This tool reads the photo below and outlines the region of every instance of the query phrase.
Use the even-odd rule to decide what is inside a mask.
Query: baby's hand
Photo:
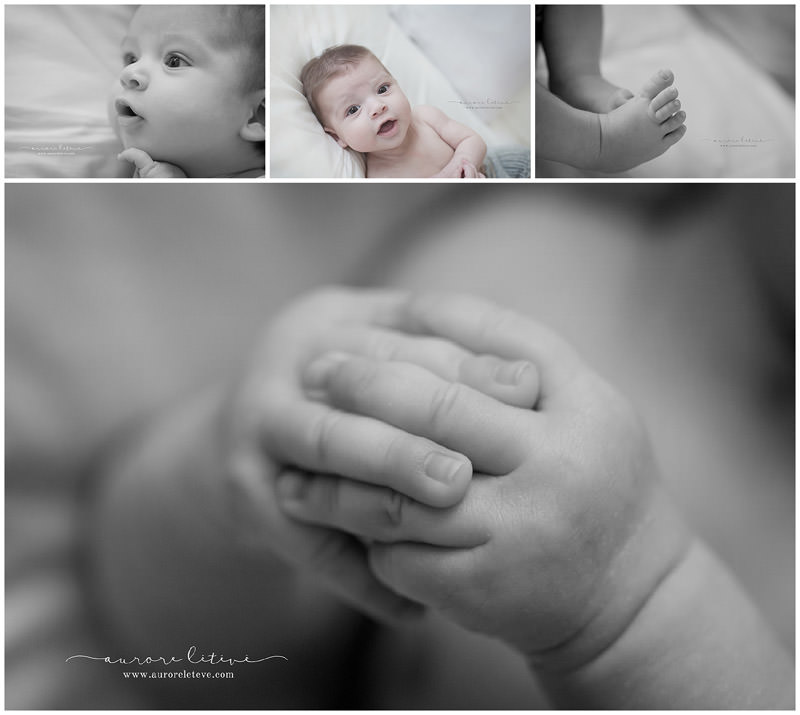
[[[486,179],[485,175],[479,171],[477,167],[471,162],[465,159],[462,163],[461,174],[461,178],[472,179]]]
[[[336,361],[324,357],[307,368],[306,377],[330,404],[351,414],[371,417],[469,456],[476,472],[464,500],[445,510],[434,509],[378,484],[289,471],[278,482],[284,512],[307,523],[347,530],[370,542],[370,564],[381,581],[400,594],[436,609],[466,627],[507,641],[535,662],[568,669],[586,663],[620,636],[662,580],[683,556],[687,537],[657,483],[657,471],[647,438],[631,406],[580,361],[571,348],[536,323],[478,300],[438,296],[409,303],[405,316],[406,329],[440,335],[472,351],[531,361],[538,368],[541,384],[536,409],[521,409],[446,381],[416,366],[361,356]]]
[[[463,497],[472,476],[472,466],[462,451],[445,448],[430,439],[373,417],[345,413],[313,399],[317,374],[356,355],[379,365],[390,359],[401,365],[412,364],[446,384],[469,385],[469,409],[478,409],[485,394],[529,410],[538,398],[538,375],[527,360],[505,360],[459,348],[448,340],[392,329],[394,322],[402,319],[407,298],[399,293],[334,289],[317,292],[289,307],[273,322],[230,408],[231,477],[243,531],[252,539],[269,546],[287,560],[312,573],[341,596],[377,618],[393,618],[412,604],[378,582],[369,568],[364,544],[338,530],[303,524],[287,517],[279,508],[274,486],[278,471],[284,464],[327,474],[343,475],[387,488],[433,510],[454,506]],[[359,389],[369,392],[371,383],[367,379]],[[315,359],[325,353],[325,362]]]
[[[118,159],[127,161],[135,165],[136,169],[134,174],[134,178],[152,179],[165,178],[187,178],[186,174],[178,167],[166,162],[154,161],[145,151],[132,147],[125,150],[118,155]]]

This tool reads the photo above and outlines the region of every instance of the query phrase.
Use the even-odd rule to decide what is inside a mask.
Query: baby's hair
[[[317,92],[333,77],[342,73],[350,66],[356,65],[366,57],[372,57],[383,66],[375,55],[368,48],[358,45],[347,44],[328,47],[323,53],[307,62],[302,69],[300,77],[304,93],[312,110],[320,123],[324,123],[316,101]]]
[[[213,6],[222,17],[224,28],[219,34],[220,42],[227,46],[232,46],[246,48],[247,52],[246,70],[243,79],[243,88],[246,92],[265,88],[265,5],[219,5]]]

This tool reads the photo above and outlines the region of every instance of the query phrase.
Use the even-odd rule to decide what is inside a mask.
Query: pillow
[[[439,70],[405,34],[392,18],[385,6],[298,6],[272,6],[270,20],[271,34],[270,67],[270,176],[276,178],[362,178],[366,175],[363,158],[359,153],[343,149],[325,133],[311,110],[303,93],[299,77],[305,63],[331,46],[338,44],[360,44],[370,49],[398,80],[412,105],[432,103],[452,118],[474,129],[489,143],[494,138],[487,127],[465,108],[458,93]]]
[[[119,45],[136,6],[60,5],[6,5],[5,10],[5,139],[6,143],[5,174],[6,178],[29,177],[64,178],[108,178],[131,175],[129,164],[116,161],[116,155],[122,148],[108,121],[106,110],[108,90],[118,76],[120,64]]]

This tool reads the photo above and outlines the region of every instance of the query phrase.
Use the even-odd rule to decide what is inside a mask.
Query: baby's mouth
[[[125,99],[117,99],[115,102],[115,108],[118,118],[142,118],[130,105]]]
[[[398,120],[391,119],[386,121],[382,123],[378,131],[378,135],[380,136],[388,134],[393,130]]]

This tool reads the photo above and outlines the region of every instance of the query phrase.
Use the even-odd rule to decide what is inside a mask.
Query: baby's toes
[[[681,108],[681,103],[679,99],[677,99],[663,106],[652,114],[651,118],[655,120],[658,123],[662,123],[678,112]]]
[[[648,107],[648,114],[652,120],[659,123],[663,121],[680,109],[681,104],[678,98],[678,90],[673,85],[661,91],[656,97],[652,99]]]
[[[680,128],[685,128],[683,126],[686,119],[686,115],[684,111],[678,111],[660,125],[664,135],[666,135],[674,132]]]
[[[685,124],[680,124],[676,129],[666,134],[661,141],[665,146],[665,150],[675,144],[683,138],[687,130]]]
[[[653,99],[661,92],[670,86],[674,80],[674,76],[671,70],[663,69],[657,72],[645,83],[640,91],[640,95],[648,99]]]

